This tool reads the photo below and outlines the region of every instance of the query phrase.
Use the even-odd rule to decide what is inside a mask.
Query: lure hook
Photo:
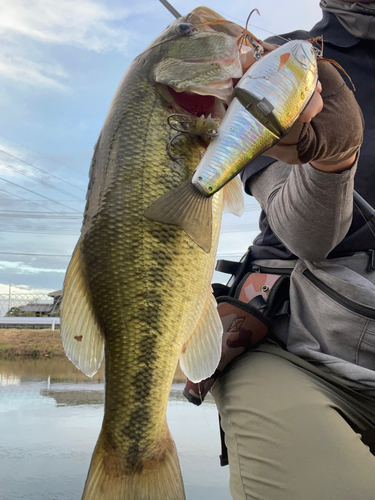
[[[214,127],[207,129],[202,128],[194,130],[191,128],[198,124],[200,119],[201,121],[202,119],[201,126],[204,122],[203,118],[195,118],[188,115],[173,113],[167,117],[167,122],[170,128],[178,132],[171,139],[167,146],[167,152],[169,156],[173,161],[177,161],[182,159],[186,159],[188,157],[182,156],[177,157],[173,155],[171,149],[175,140],[180,137],[188,135],[192,136],[201,137],[207,137],[212,138],[217,135],[217,131]]]
[[[171,148],[173,144],[176,139],[182,136],[184,136],[184,133],[179,133],[172,137],[171,139],[167,146],[167,151],[168,155],[172,160],[173,161],[178,161],[182,159],[186,159],[188,157],[186,156],[176,156],[171,152]]]

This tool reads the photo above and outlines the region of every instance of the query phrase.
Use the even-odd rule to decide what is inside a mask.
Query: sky
[[[91,156],[114,93],[129,64],[174,18],[158,0],[0,0],[0,294],[8,292],[10,282],[13,290],[25,292],[61,290],[66,269],[80,231]],[[170,0],[176,10],[183,16],[202,4],[243,26],[250,11],[257,7],[261,15],[254,14],[248,27],[257,37],[264,39],[272,33],[284,33],[297,29],[309,29],[322,17],[318,0],[255,0],[248,2],[241,0],[208,0],[204,3],[194,0]],[[256,235],[260,209],[253,198],[245,197],[246,210],[241,219],[224,213],[218,257],[239,259]]]

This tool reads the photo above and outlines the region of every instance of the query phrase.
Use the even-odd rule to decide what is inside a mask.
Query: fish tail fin
[[[81,500],[185,500],[184,488],[176,448],[173,440],[168,430],[168,437],[163,440],[154,456],[143,462],[135,460],[131,463],[117,450],[111,447],[109,440],[106,440],[102,431],[93,454],[83,494]]]
[[[211,251],[212,235],[212,197],[205,197],[192,183],[190,179],[178,187],[171,190],[160,197],[145,210],[144,216],[152,220],[162,223],[181,226],[191,238],[200,247],[207,253]]]

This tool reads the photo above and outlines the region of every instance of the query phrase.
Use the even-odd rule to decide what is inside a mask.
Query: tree
[[[8,317],[12,317],[10,316],[17,317],[20,315],[20,307],[11,307],[7,312],[5,316]]]

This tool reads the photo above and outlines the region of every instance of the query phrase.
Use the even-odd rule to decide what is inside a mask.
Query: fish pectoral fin
[[[189,235],[191,239],[207,253],[211,251],[212,235],[212,198],[204,196],[192,183],[190,179],[178,187],[169,191],[160,197],[147,208],[144,212],[144,216],[157,222],[180,226]]]
[[[243,192],[242,183],[238,175],[229,182],[229,183],[224,186],[223,191],[223,210],[225,211],[241,217],[243,213],[245,208]]]
[[[213,295],[210,290],[199,324],[184,346],[180,359],[180,367],[185,374],[191,381],[195,383],[210,377],[215,371],[220,361],[222,350],[222,340],[223,328],[221,320],[217,310],[217,304]]]
[[[67,356],[74,365],[88,377],[92,377],[98,370],[102,362],[104,354],[104,339],[94,314],[91,300],[84,273],[84,269],[80,249],[80,241],[78,241],[67,270],[63,288],[63,298],[61,308],[61,333],[63,346]]]

